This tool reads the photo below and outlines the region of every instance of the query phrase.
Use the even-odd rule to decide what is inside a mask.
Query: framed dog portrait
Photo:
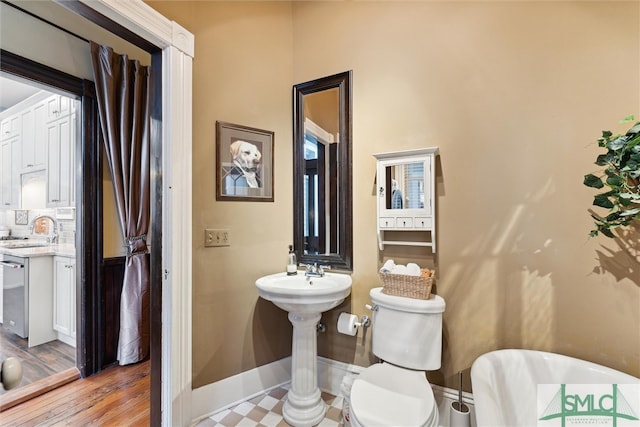
[[[274,132],[225,122],[216,121],[216,200],[227,201],[255,201],[274,202],[274,197]]]

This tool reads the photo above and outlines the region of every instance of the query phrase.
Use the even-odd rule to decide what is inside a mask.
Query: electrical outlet
[[[230,236],[230,230],[226,229],[205,229],[204,244],[205,247],[212,247],[229,246],[231,245]]]

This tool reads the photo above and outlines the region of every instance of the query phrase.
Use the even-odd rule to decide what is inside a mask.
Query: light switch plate
[[[216,247],[229,246],[231,245],[230,236],[230,230],[226,229],[205,229],[204,238],[204,247]]]

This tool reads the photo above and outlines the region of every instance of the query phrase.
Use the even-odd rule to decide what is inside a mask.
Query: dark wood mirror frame
[[[294,106],[293,110],[294,138],[293,157],[294,211],[294,247],[298,262],[306,264],[317,263],[321,265],[329,265],[332,269],[353,271],[353,229],[352,206],[352,150],[351,146],[352,134],[352,70],[330,76],[295,85],[293,89]],[[338,144],[338,180],[337,184],[339,208],[336,215],[338,222],[338,252],[319,255],[305,253],[304,218],[304,206],[300,201],[304,200],[304,182],[305,168],[304,151],[305,131],[304,96],[335,88],[339,88],[339,130],[340,140]]]

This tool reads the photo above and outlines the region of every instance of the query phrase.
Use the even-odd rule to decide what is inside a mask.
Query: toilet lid
[[[350,396],[352,413],[363,426],[422,426],[429,423],[434,415],[435,402],[432,390],[423,372],[409,370],[385,363],[378,363],[364,370],[353,383]]]

